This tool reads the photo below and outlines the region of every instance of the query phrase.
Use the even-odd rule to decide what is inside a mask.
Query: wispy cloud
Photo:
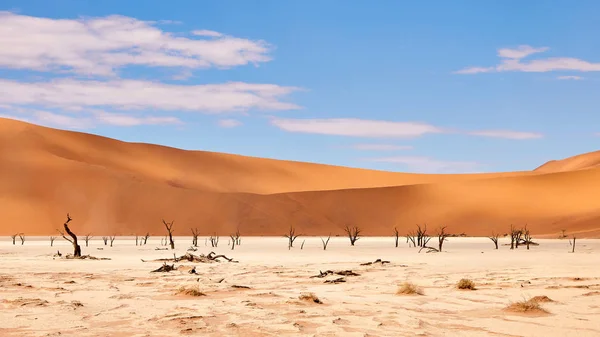
[[[399,122],[376,120],[350,119],[288,119],[272,118],[271,124],[285,131],[302,133],[369,138],[413,138],[429,134],[452,133],[486,137],[501,138],[519,140],[541,138],[544,136],[540,133],[503,130],[486,130],[462,131],[440,127],[425,123],[415,122]],[[356,148],[362,150],[379,148],[380,150],[387,149],[399,149],[392,145],[378,144],[358,144],[364,148]]]
[[[537,48],[526,45],[522,45],[515,48],[504,48],[498,49],[497,54],[501,58],[500,63],[494,66],[487,67],[477,66],[464,68],[455,72],[457,74],[473,74],[491,72],[505,72],[509,71],[528,72],[574,71],[587,72],[596,71],[600,71],[600,63],[595,63],[571,57],[556,57],[537,59],[526,61],[521,60],[535,54],[542,53],[548,51],[549,47],[539,47]]]
[[[583,80],[584,78],[580,76],[558,76],[557,79],[562,80]]]
[[[351,146],[353,147],[352,148],[357,150],[372,151],[391,151],[410,150],[414,148],[411,146],[396,145],[390,144],[355,144]]]
[[[419,173],[472,173],[479,172],[482,165],[476,162],[450,161],[438,160],[430,157],[414,156],[393,156],[395,157],[390,157],[367,159],[374,162],[380,162],[401,164],[409,171]]]
[[[39,106],[68,108],[73,109],[79,107],[128,110],[138,110],[147,109],[172,111],[177,110],[216,113],[227,111],[244,111],[250,109],[277,110],[298,109],[297,105],[280,101],[281,97],[293,92],[296,88],[267,84],[254,84],[235,82],[220,84],[196,85],[183,85],[163,84],[157,82],[134,80],[90,81],[68,79],[40,82],[22,82],[0,79],[0,104],[16,106],[34,105]]]
[[[374,120],[355,119],[351,118],[345,119],[288,119],[272,118],[271,124],[283,130],[290,132],[307,133],[328,135],[347,136],[371,138],[411,138],[421,136],[428,133],[439,133],[444,131],[432,125],[415,122],[398,122]]]
[[[534,139],[543,138],[543,134],[539,133],[531,132],[525,132],[505,130],[482,130],[478,131],[467,132],[471,135],[495,138],[500,138],[518,140]]]
[[[101,76],[114,76],[117,70],[124,66],[133,65],[153,67],[173,67],[194,69],[211,67],[226,68],[270,61],[270,45],[263,41],[232,37],[218,32],[203,30],[194,31],[195,39],[179,36],[162,30],[153,23],[125,16],[115,15],[99,17],[72,19],[56,19],[21,15],[10,12],[0,12],[0,45],[9,47],[0,49],[0,67],[46,71],[69,71],[79,74]]]
[[[234,119],[223,119],[218,121],[218,125],[221,127],[226,128],[233,128],[241,125],[243,124],[239,121]]]
[[[31,123],[49,126],[62,127],[70,129],[87,129],[102,125],[116,126],[121,127],[129,127],[145,125],[182,125],[183,123],[180,119],[170,116],[149,116],[145,115],[135,116],[116,113],[111,113],[99,110],[80,111],[69,114],[35,109],[17,108],[14,112],[3,108],[0,112],[0,117],[15,119]]]

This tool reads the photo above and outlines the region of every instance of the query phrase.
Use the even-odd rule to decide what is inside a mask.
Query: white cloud
[[[498,65],[491,67],[480,67],[480,66],[464,68],[455,72],[457,74],[472,74],[490,72],[504,72],[508,71],[531,72],[571,71],[589,72],[592,71],[600,71],[600,63],[594,63],[576,58],[564,57],[556,57],[526,61],[521,60],[535,53],[542,53],[550,49],[546,47],[535,48],[527,45],[522,45],[514,49],[504,48],[498,50],[498,56],[502,59]]]
[[[59,107],[64,109],[75,110],[83,108],[105,108],[124,110],[148,109],[173,111],[178,110],[214,113],[226,111],[242,111],[250,109],[279,110],[298,109],[297,105],[280,101],[279,97],[292,93],[296,88],[267,84],[252,84],[237,82],[218,84],[196,85],[182,85],[164,84],[156,82],[135,80],[89,81],[66,79],[42,82],[22,82],[0,79],[0,104],[14,106],[32,106]]]
[[[371,120],[355,119],[284,119],[275,118],[271,120],[271,124],[283,130],[291,132],[331,135],[373,138],[408,138],[417,137],[429,133],[439,133],[444,130],[428,124],[413,122],[398,122]]]
[[[241,125],[243,124],[239,121],[234,119],[223,119],[218,121],[218,125],[221,127],[226,128],[233,128]]]
[[[207,30],[196,30],[192,31],[192,34],[199,36],[218,37],[224,36],[222,35],[224,34],[215,31]]]
[[[218,32],[203,30],[195,31],[196,39],[181,37],[157,28],[153,22],[148,22],[129,17],[116,15],[101,17],[70,19],[55,19],[20,15],[9,12],[0,12],[0,53],[0,67],[46,71],[69,71],[86,75],[108,76],[115,75],[116,69],[130,65],[139,65],[151,67],[179,67],[192,69],[212,67],[225,68],[271,61],[269,54],[271,47],[266,42],[228,36]]]
[[[557,79],[562,80],[583,80],[584,78],[580,76],[558,76]]]
[[[481,136],[495,138],[501,138],[518,140],[533,139],[543,138],[543,135],[541,133],[527,132],[514,131],[506,130],[483,130],[477,131],[468,132],[468,134],[477,136]]]
[[[396,156],[394,157],[390,157],[370,159],[370,161],[402,164],[411,171],[417,173],[472,173],[479,172],[478,168],[482,165],[475,162],[451,161],[445,161],[427,157],[413,156]]]
[[[355,144],[351,147],[357,150],[374,151],[391,151],[406,150],[410,150],[414,148],[411,146],[405,146],[389,144]]]
[[[17,108],[12,111],[9,109],[2,109],[4,112],[0,117],[14,119],[36,124],[74,129],[84,129],[93,128],[99,125],[106,125],[124,127],[128,127],[144,125],[180,125],[184,123],[176,117],[166,116],[134,116],[115,113],[110,113],[98,110],[80,111],[76,114],[70,114],[57,113],[49,111],[34,109]]]
[[[541,53],[546,51],[550,48],[546,47],[535,48],[527,45],[519,45],[516,49],[504,48],[498,50],[498,56],[502,58],[517,59],[521,59],[533,54],[537,53]]]

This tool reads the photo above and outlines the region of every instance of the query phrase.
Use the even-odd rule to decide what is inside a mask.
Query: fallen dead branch
[[[191,262],[202,263],[223,262],[218,259],[223,259],[229,262],[237,263],[240,261],[236,261],[224,255],[217,255],[213,252],[208,253],[210,254],[204,255],[205,254],[195,255],[190,253],[186,253],[186,254],[179,257],[175,257],[166,259],[159,259],[148,261],[142,259],[142,262],[165,262],[169,261],[176,262],[184,261]]]
[[[337,271],[327,270],[325,272],[321,271],[319,271],[319,275],[312,276],[309,278],[322,278],[331,275],[350,276],[359,276],[361,275],[350,270]]]
[[[378,259],[373,262],[368,262],[359,264],[362,266],[364,266],[380,263],[383,265],[387,263],[390,263],[390,261],[383,260],[379,259]]]
[[[325,283],[331,283],[333,284],[342,283],[346,282],[345,278],[341,277],[336,279],[331,280],[327,280],[323,282]]]
[[[174,264],[172,265],[167,265],[165,262],[161,267],[155,270],[151,271],[152,272],[169,272],[175,270]]]

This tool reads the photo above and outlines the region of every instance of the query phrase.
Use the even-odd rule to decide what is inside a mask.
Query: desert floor
[[[401,239],[399,248],[394,248],[393,238],[361,238],[353,248],[344,237],[331,238],[327,251],[323,251],[320,237],[299,238],[292,249],[288,251],[286,238],[242,238],[242,245],[232,251],[227,245],[227,238],[223,237],[217,249],[205,245],[205,238],[200,238],[197,254],[206,254],[213,251],[235,258],[240,263],[175,263],[177,270],[166,273],[150,273],[163,262],[141,262],[147,260],[173,257],[173,251],[159,251],[160,238],[151,238],[145,246],[137,247],[133,238],[117,237],[113,247],[107,247],[99,240],[90,241],[90,247],[82,247],[83,253],[112,260],[69,260],[52,257],[58,249],[64,254],[73,251],[68,242],[58,238],[52,248],[47,238],[28,238],[24,245],[13,245],[9,237],[0,239],[0,336],[169,336],[190,335],[213,336],[575,336],[600,336],[600,240],[578,240],[576,252],[571,254],[569,240],[539,240],[540,245],[511,251],[502,237],[500,250],[494,250],[492,242],[486,238],[449,238],[442,253],[420,253]],[[520,313],[504,310],[508,305],[535,296],[548,296],[553,302],[541,303],[548,313]],[[310,278],[326,270],[351,270],[361,275],[344,277],[345,283],[323,283],[343,276],[333,275],[322,278]],[[396,295],[399,285],[407,281],[412,282],[423,288],[424,295]],[[175,254],[183,255],[190,246],[191,238],[177,237]],[[476,284],[477,290],[457,290],[455,284],[462,278],[472,279]],[[206,296],[178,295],[180,287],[197,288]],[[298,299],[302,293],[315,293],[323,304]],[[390,260],[389,264],[359,265],[377,259]],[[198,276],[186,272],[195,265]]]

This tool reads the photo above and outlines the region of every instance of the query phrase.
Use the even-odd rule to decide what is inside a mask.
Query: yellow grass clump
[[[300,300],[312,302],[319,304],[320,304],[324,303],[317,297],[317,295],[311,292],[312,293],[302,293],[299,297]]]
[[[191,296],[195,296],[197,297],[202,296],[206,296],[206,294],[201,291],[200,290],[199,286],[185,287],[187,286],[182,286],[179,288],[177,293],[180,294]]]
[[[424,295],[424,293],[423,289],[414,284],[410,282],[405,282],[401,285],[400,285],[396,293],[398,295]]]
[[[544,302],[548,302],[553,300],[551,300],[545,296],[536,296],[536,297],[526,300],[511,303],[508,307],[505,308],[506,311],[521,313],[526,313],[539,314],[550,313],[546,309],[541,306],[540,300],[545,298]]]
[[[475,284],[472,280],[464,278],[460,280],[456,285],[457,288],[463,290],[476,290]]]

